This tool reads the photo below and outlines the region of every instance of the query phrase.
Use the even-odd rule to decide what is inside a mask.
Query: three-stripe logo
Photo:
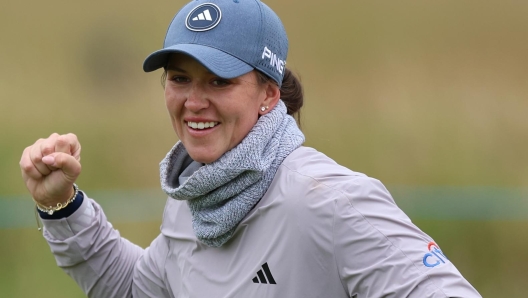
[[[210,13],[208,9],[206,10],[204,10],[203,13],[198,14],[198,16],[193,18],[192,21],[205,20],[212,21],[212,18]]]
[[[189,30],[201,32],[202,31],[206,31],[212,29],[218,25],[221,19],[222,14],[220,8],[216,5],[212,3],[205,3],[198,6],[191,10],[187,16],[186,21],[186,26]]]
[[[276,282],[273,277],[269,268],[267,262],[262,265],[262,269],[257,272],[257,276],[256,276],[252,279],[253,283],[272,284],[276,284]]]

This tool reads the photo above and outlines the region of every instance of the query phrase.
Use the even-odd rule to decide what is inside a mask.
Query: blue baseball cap
[[[143,68],[146,73],[166,66],[171,53],[184,53],[194,58],[206,67],[211,72],[223,78],[235,78],[256,69],[267,75],[281,86],[284,73],[288,49],[288,39],[283,25],[278,16],[266,5],[258,0],[196,0],[187,4],[176,14],[168,28],[162,49],[152,53],[144,61]]]

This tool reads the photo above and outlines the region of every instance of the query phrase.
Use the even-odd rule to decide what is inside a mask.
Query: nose
[[[203,109],[206,109],[209,105],[209,101],[207,100],[207,96],[203,86],[198,82],[194,82],[190,88],[185,102],[185,107],[189,110],[196,113]]]

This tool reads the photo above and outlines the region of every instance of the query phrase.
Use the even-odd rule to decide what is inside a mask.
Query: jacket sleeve
[[[132,288],[136,278],[140,285],[151,284],[159,279],[154,275],[158,272],[155,270],[135,272],[135,267],[142,268],[150,268],[151,264],[146,263],[150,260],[151,249],[145,251],[140,247],[121,237],[118,231],[113,228],[99,205],[85,195],[83,203],[73,214],[66,218],[51,220],[43,220],[44,230],[44,236],[48,243],[59,267],[75,280],[88,297],[104,298],[109,297],[132,297]],[[148,295],[137,295],[137,297],[148,297]],[[157,243],[154,247],[158,247]]]
[[[453,297],[476,298],[481,296],[469,283],[443,253],[438,245],[427,235],[415,226],[407,216],[399,209],[386,189],[379,181],[365,176],[343,188],[341,199],[336,200],[334,223],[334,249],[337,265],[342,282],[350,297],[397,297],[426,298]]]

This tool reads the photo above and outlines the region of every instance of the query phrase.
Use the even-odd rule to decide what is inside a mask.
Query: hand
[[[55,206],[59,203],[64,203],[74,195],[73,184],[81,172],[80,155],[81,147],[76,135],[72,134],[61,135],[54,133],[46,139],[40,139],[23,151],[20,163],[23,178],[30,193],[35,201],[44,206]]]

